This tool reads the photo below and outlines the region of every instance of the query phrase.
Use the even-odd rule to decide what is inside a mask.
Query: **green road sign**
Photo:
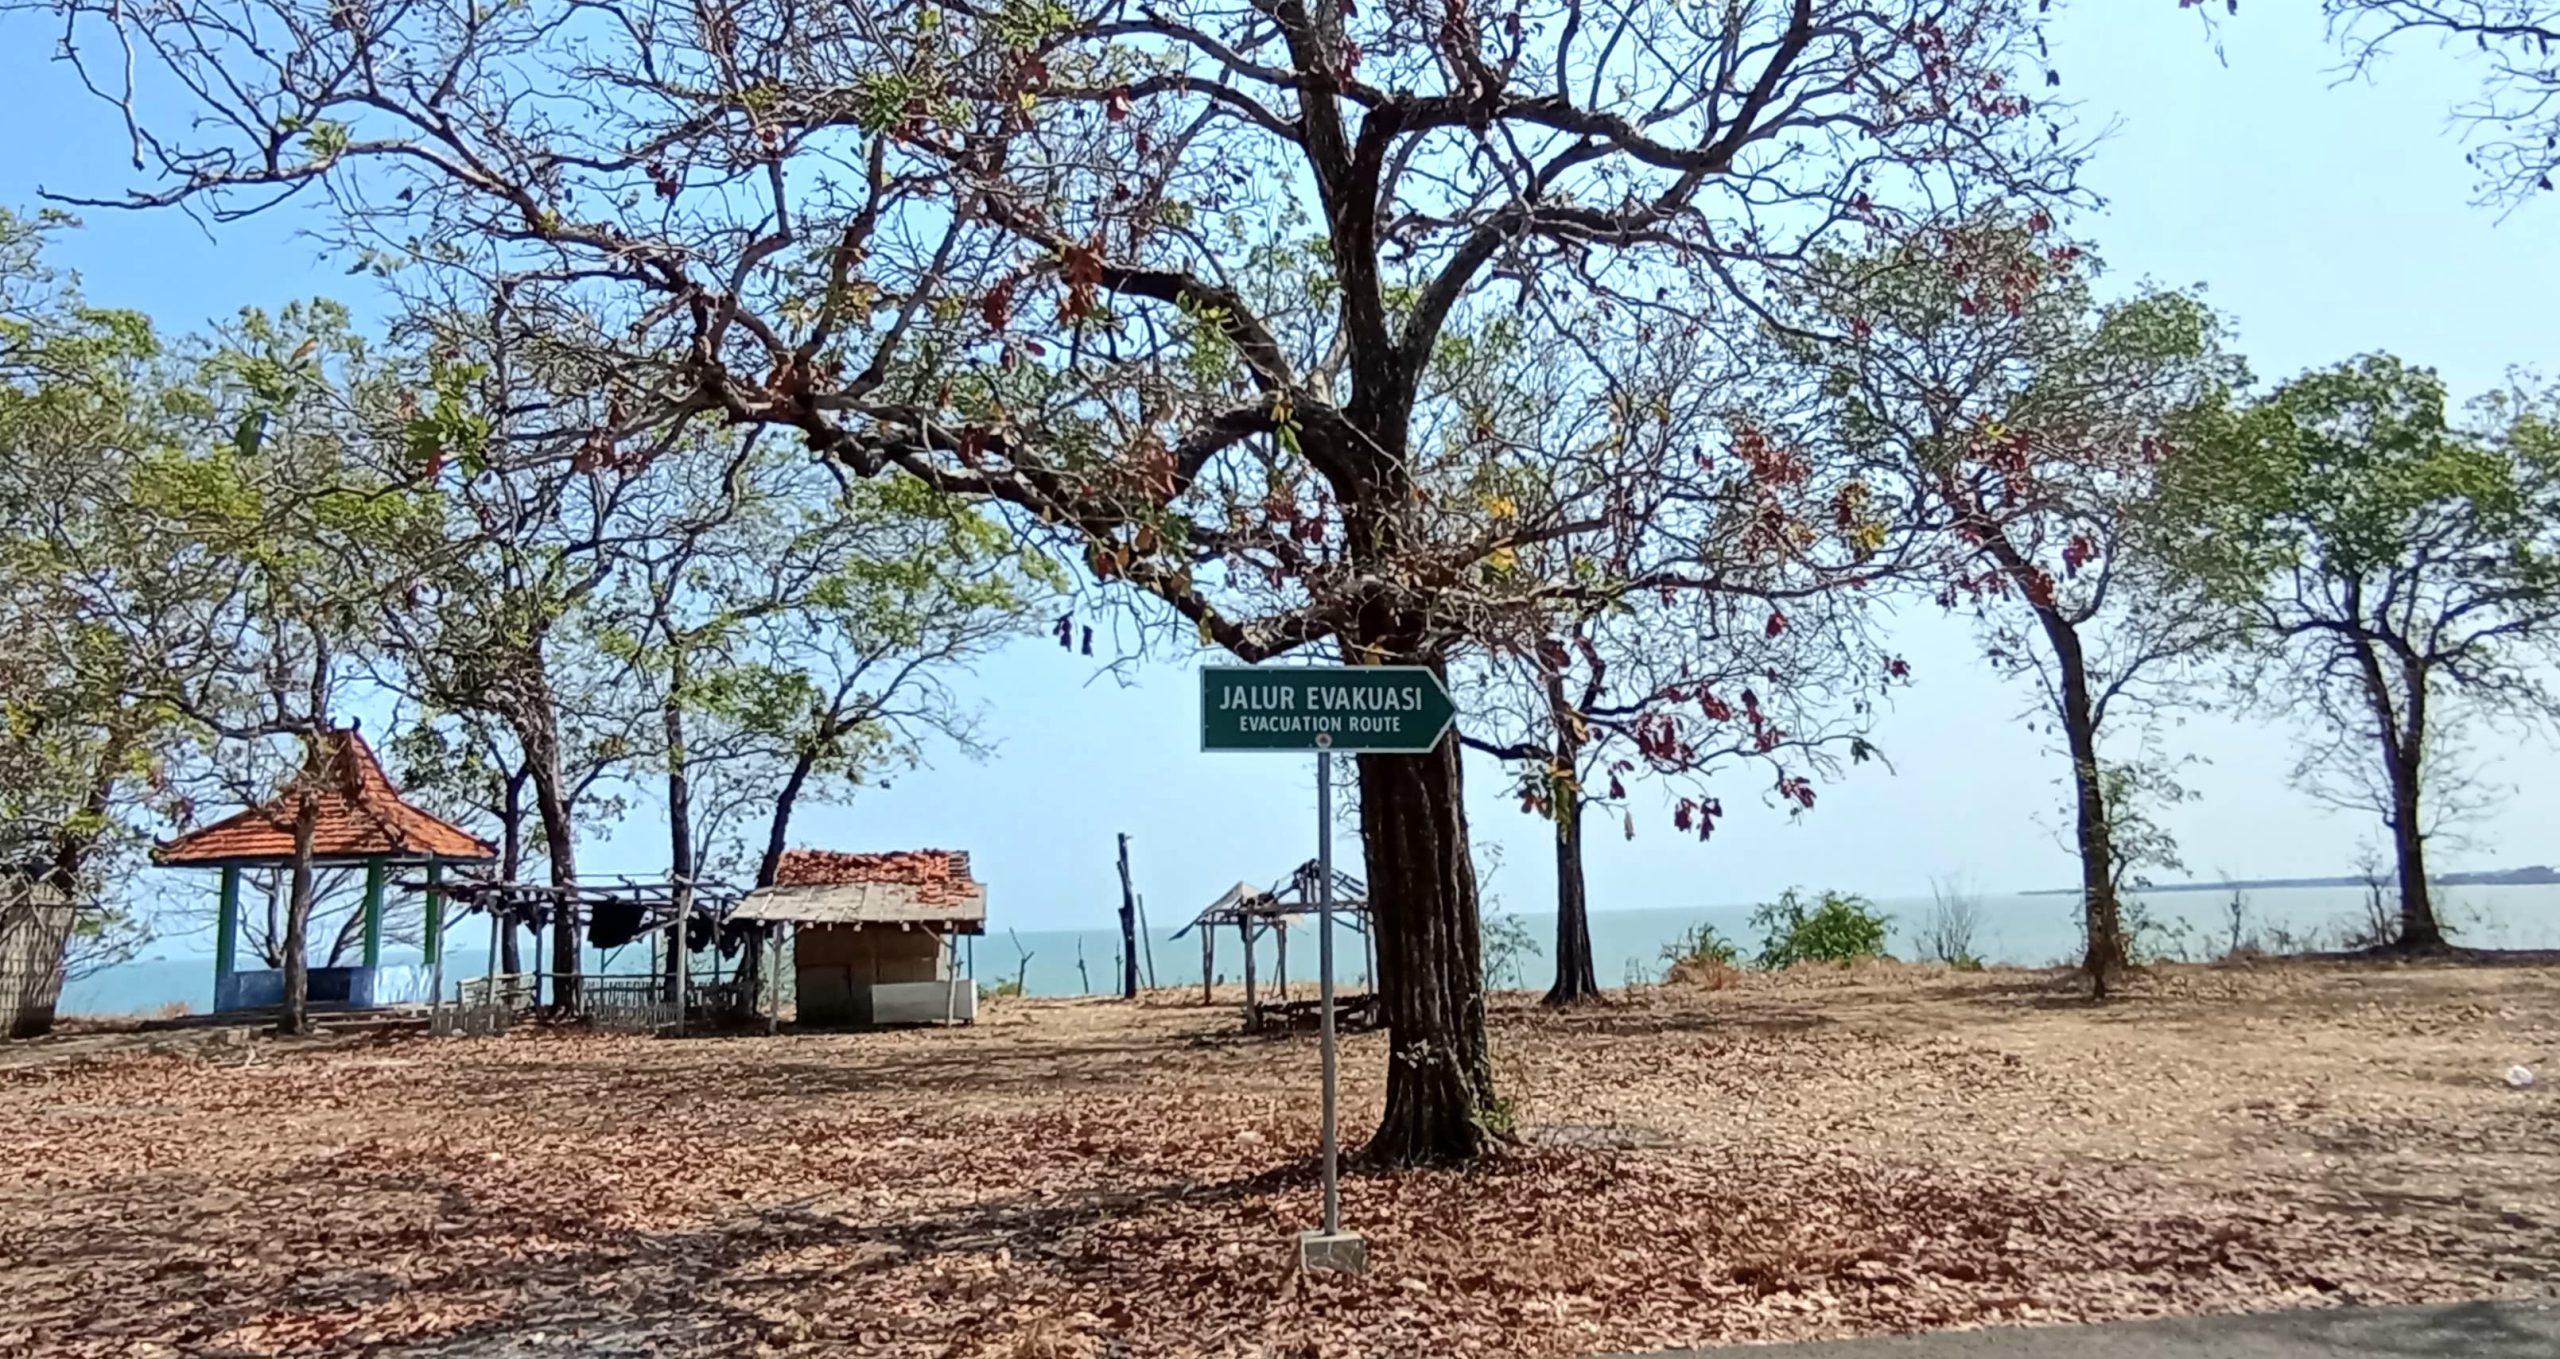
[[[1455,719],[1455,705],[1437,674],[1423,666],[1333,667],[1205,667],[1201,673],[1201,722],[1203,751],[1243,751],[1424,753],[1434,748]]]

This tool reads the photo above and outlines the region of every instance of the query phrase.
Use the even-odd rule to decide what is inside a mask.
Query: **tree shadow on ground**
[[[1255,1174],[1208,1182],[1165,1180],[1132,1189],[1092,1189],[1054,1198],[1007,1197],[893,1221],[855,1222],[822,1210],[814,1198],[775,1204],[717,1227],[681,1232],[626,1231],[581,1251],[512,1259],[466,1272],[469,1289],[500,1292],[515,1302],[508,1313],[366,1351],[419,1359],[499,1359],[568,1353],[612,1356],[751,1351],[763,1343],[837,1342],[856,1338],[828,1333],[775,1334],[789,1326],[759,1304],[861,1284],[865,1277],[947,1256],[983,1256],[1000,1251],[1040,1260],[1068,1277],[1108,1268],[1110,1263],[1051,1248],[1064,1230],[1099,1220],[1140,1215],[1169,1203],[1233,1203],[1313,1182],[1313,1163],[1297,1162]],[[827,1264],[741,1274],[759,1258],[791,1258],[824,1251]]]
[[[1240,1076],[1271,1070],[1252,1061],[1263,1044],[1194,1048],[1186,1036],[1126,1040],[1077,1040],[1033,1047],[995,1047],[956,1038],[946,1046],[883,1048],[854,1045],[814,1045],[807,1039],[769,1039],[761,1052],[703,1046],[691,1050],[704,1056],[695,1074],[707,1093],[723,1098],[789,1100],[886,1093],[997,1096],[1081,1089],[1141,1088],[1172,1059],[1196,1065],[1205,1056],[1230,1060]],[[626,1058],[611,1054],[584,1055],[568,1047],[526,1062],[451,1070],[462,1089],[500,1103],[507,1092],[521,1090],[530,1072],[539,1072],[548,1089],[559,1092],[587,1091],[604,1100],[628,1093],[632,1070]],[[681,1064],[660,1068],[658,1073],[682,1081],[690,1068]]]

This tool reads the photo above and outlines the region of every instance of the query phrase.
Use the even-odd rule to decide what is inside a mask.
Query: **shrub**
[[[1483,968],[1488,985],[1506,985],[1516,990],[1525,985],[1523,961],[1539,959],[1542,951],[1519,916],[1507,913],[1485,915],[1482,921]]]
[[[2397,902],[2386,896],[2385,882],[2378,864],[2368,850],[2368,861],[2362,872],[2364,892],[2359,911],[2341,925],[2342,942],[2348,951],[2381,951],[2397,946],[2402,919]]]
[[[1662,959],[1676,969],[1680,964],[1712,961],[1730,967],[1737,965],[1739,954],[1737,946],[1724,938],[1712,924],[1702,923],[1694,926],[1663,948]]]
[[[2120,894],[2118,902],[2119,925],[2129,960],[2137,964],[2196,961],[2196,943],[2193,930],[2187,922],[2131,894]],[[2082,934],[2085,948],[2086,922],[2082,919]]]
[[[1803,962],[1847,962],[1891,957],[1885,946],[1890,918],[1878,912],[1866,897],[1829,891],[1810,901],[1797,889],[1790,888],[1776,901],[1762,905],[1753,913],[1752,924],[1764,934],[1758,965],[1774,970]]]
[[[1702,986],[1708,989],[1722,989],[1737,980],[1739,950],[1710,924],[1701,923],[1684,932],[1662,950],[1662,958],[1667,964],[1664,982]]]
[[[1958,883],[1932,881],[1933,907],[1919,934],[1920,949],[1926,958],[1965,971],[1980,971],[1983,965],[1976,943],[1982,917],[1977,900]]]
[[[2235,890],[2225,905],[2225,944],[2219,961],[2237,963],[2255,963],[2300,952],[2313,941],[2300,938],[2280,922],[2253,923],[2251,909],[2245,894]]]

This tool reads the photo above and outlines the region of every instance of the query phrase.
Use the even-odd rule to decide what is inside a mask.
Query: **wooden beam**
[[[379,967],[381,958],[382,932],[382,913],[388,864],[385,860],[377,858],[367,863],[363,904],[362,941],[363,966],[369,969]]]

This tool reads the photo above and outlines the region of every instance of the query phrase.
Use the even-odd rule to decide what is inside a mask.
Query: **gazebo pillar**
[[[367,862],[363,910],[362,965],[368,969],[379,968],[382,942],[381,921],[386,881],[386,861],[378,857]]]
[[[236,968],[238,906],[241,874],[238,866],[225,866],[220,871],[220,879],[215,962],[214,1010],[218,1012],[233,1007],[236,988],[233,979]]]
[[[430,1007],[431,1015],[440,1014],[443,974],[443,895],[440,889],[442,874],[440,861],[430,856],[425,866],[426,890],[423,895],[423,945],[431,992]]]

